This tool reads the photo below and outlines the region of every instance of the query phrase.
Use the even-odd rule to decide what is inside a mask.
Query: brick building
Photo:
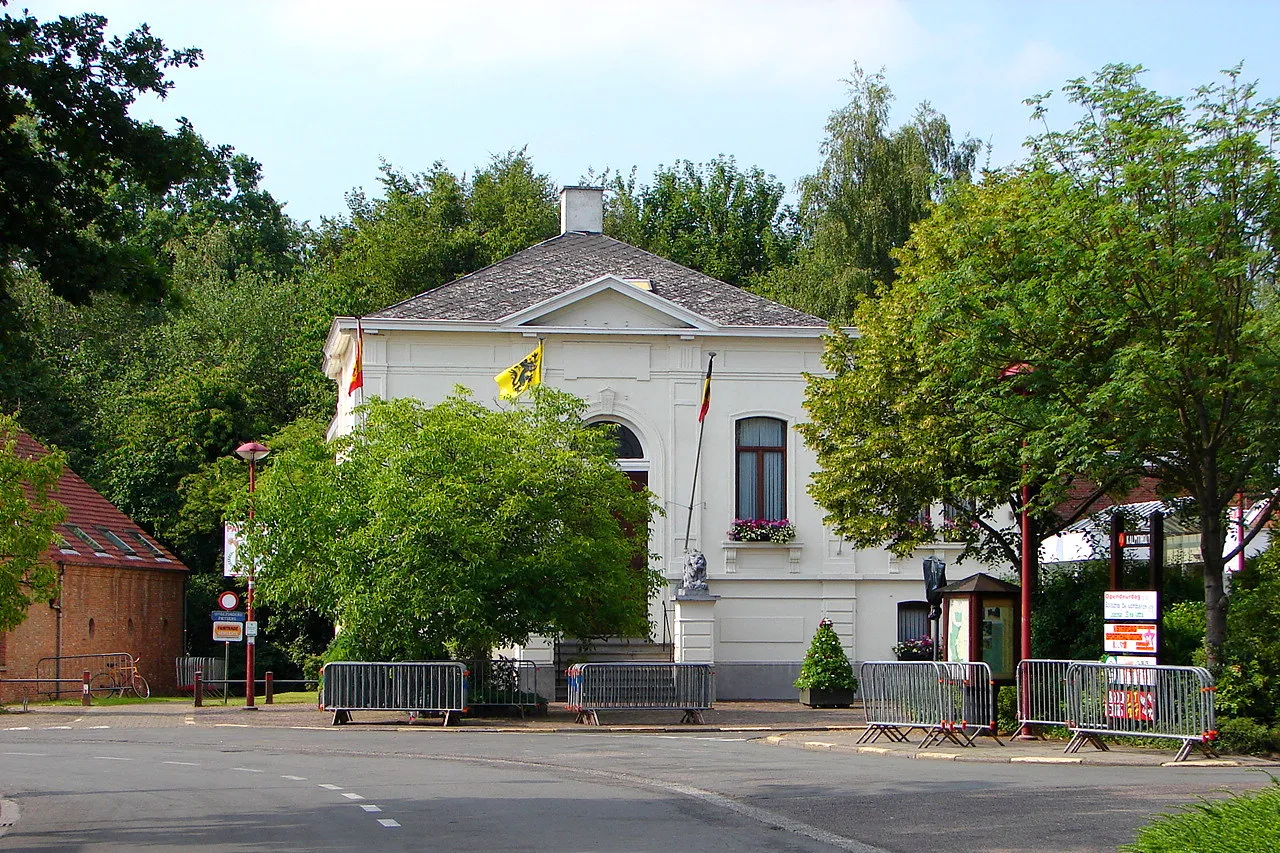
[[[55,600],[33,604],[25,621],[14,630],[0,634],[0,678],[28,678],[36,676],[38,662],[43,658],[86,654],[126,652],[140,659],[139,669],[158,694],[172,693],[175,687],[173,659],[182,653],[186,566],[67,467],[50,496],[66,507],[67,519],[55,529],[59,537],[46,554],[58,570],[61,591]],[[18,434],[18,452],[35,458],[49,451],[25,434]],[[0,702],[15,702],[23,690],[19,685],[0,684]],[[78,677],[79,667],[76,672],[62,671],[62,677]],[[48,663],[40,668],[42,677],[50,672]]]

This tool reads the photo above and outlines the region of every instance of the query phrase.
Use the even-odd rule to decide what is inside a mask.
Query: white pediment
[[[504,318],[500,324],[505,327],[570,328],[610,330],[627,329],[645,330],[668,329],[715,329],[718,324],[647,290],[647,282],[634,282],[610,275],[606,275]]]

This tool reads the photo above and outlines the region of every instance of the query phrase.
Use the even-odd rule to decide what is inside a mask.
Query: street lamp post
[[[246,641],[245,708],[255,708],[255,659],[256,627],[254,605],[255,561],[251,559],[248,566],[246,606]],[[254,516],[254,506],[253,497],[255,489],[256,471],[256,463],[270,454],[269,448],[257,442],[248,442],[237,448],[236,454],[249,463],[249,505],[248,516],[251,521]],[[255,633],[250,635],[250,629]]]

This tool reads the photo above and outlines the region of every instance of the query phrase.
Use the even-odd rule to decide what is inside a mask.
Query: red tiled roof
[[[1142,477],[1134,489],[1121,496],[1103,495],[1085,511],[1089,514],[1096,513],[1113,506],[1131,504],[1159,500],[1157,492],[1159,482],[1156,478]],[[1097,489],[1097,484],[1083,479],[1077,479],[1069,486],[1067,499],[1057,507],[1057,514],[1063,518],[1071,518]]]
[[[67,509],[66,520],[54,528],[67,544],[55,542],[47,553],[50,559],[81,565],[96,565],[159,569],[171,571],[188,571],[187,567],[174,555],[148,535],[136,524],[67,466],[50,496]],[[28,458],[39,458],[48,454],[48,449],[22,431],[16,435],[16,452]],[[97,547],[91,545],[76,532],[77,528],[93,540]],[[120,541],[134,553],[121,546]]]

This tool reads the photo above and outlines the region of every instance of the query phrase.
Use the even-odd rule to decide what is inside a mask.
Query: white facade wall
[[[897,602],[924,599],[921,559],[934,553],[946,560],[953,580],[966,572],[951,566],[959,546],[944,544],[902,561],[879,549],[856,549],[829,532],[807,488],[817,460],[794,429],[788,429],[786,473],[787,511],[798,533],[788,544],[728,542],[726,531],[735,516],[735,421],[756,415],[780,418],[792,427],[804,418],[805,373],[821,373],[822,341],[813,330],[765,336],[756,333],[708,335],[654,328],[670,320],[609,289],[578,306],[557,309],[554,328],[526,328],[521,331],[408,329],[364,324],[364,387],[353,396],[346,393],[354,357],[353,334],[337,324],[328,349],[329,369],[339,387],[339,404],[330,434],[343,434],[353,427],[352,407],[366,397],[412,397],[433,405],[460,385],[473,390],[477,399],[498,405],[494,375],[526,356],[544,334],[543,382],[587,400],[589,420],[618,421],[631,429],[643,444],[645,459],[626,467],[648,469],[648,485],[666,511],[650,525],[650,548],[668,585],[650,606],[655,639],[670,639],[676,623],[675,591],[681,579],[699,425],[697,419],[709,351],[717,352],[688,545],[705,553],[715,622],[713,658],[720,698],[775,698],[795,696],[791,683],[821,618],[830,618],[853,660],[890,659],[897,636]]]

